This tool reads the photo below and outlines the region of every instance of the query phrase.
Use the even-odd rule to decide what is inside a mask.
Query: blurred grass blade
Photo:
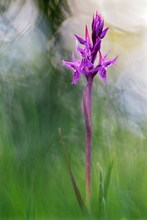
[[[99,215],[102,220],[102,216],[103,217],[104,217],[103,219],[106,220],[106,204],[105,197],[104,188],[104,184],[103,171],[101,165],[98,163],[97,163],[100,174],[100,178],[99,193]]]
[[[109,188],[110,184],[111,177],[113,165],[114,163],[112,162],[114,162],[113,158],[109,165],[106,175],[104,183],[104,190],[105,188],[104,192],[104,196],[105,200],[106,200]]]
[[[75,179],[71,170],[68,172],[70,172],[70,176],[73,188],[78,202],[81,209],[84,214],[84,215],[89,213],[87,211],[87,210],[82,198],[81,194],[77,185]]]
[[[82,197],[79,189],[76,182],[72,171],[70,162],[68,153],[67,152],[65,148],[65,147],[62,134],[61,131],[60,127],[59,129],[59,138],[62,149],[64,156],[67,167],[70,177],[74,191],[79,205],[81,209],[83,214],[87,216],[88,216],[88,212],[85,204]]]
[[[111,177],[113,165],[114,160],[112,158],[112,160],[109,164],[105,178],[104,179],[103,172],[101,165],[98,163],[97,162],[100,174],[100,179],[99,194],[99,205],[100,217],[104,217],[105,220],[106,218],[106,201],[107,197],[110,184]]]

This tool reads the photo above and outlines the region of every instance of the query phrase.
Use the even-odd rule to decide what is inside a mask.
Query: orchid
[[[85,32],[85,39],[77,35],[75,35],[76,38],[78,42],[79,43],[84,46],[83,47],[82,49],[78,44],[77,49],[78,53],[79,52],[81,56],[81,60],[75,58],[74,53],[72,57],[72,62],[67,61],[63,61],[63,65],[75,72],[74,73],[73,76],[72,84],[77,84],[79,79],[81,75],[85,75],[87,79],[90,78],[94,78],[94,76],[98,73],[103,80],[106,81],[106,72],[107,68],[114,64],[116,62],[117,58],[116,56],[113,60],[106,60],[108,53],[103,57],[102,57],[100,49],[101,49],[101,42],[102,40],[105,36],[108,30],[108,28],[103,29],[104,27],[104,21],[100,14],[97,11],[95,18],[93,15],[92,28],[92,33],[91,40],[89,33],[88,28],[86,25]],[[97,64],[96,63],[95,65],[97,56],[99,56],[99,58]]]
[[[91,190],[91,163],[92,141],[92,123],[91,119],[92,99],[92,89],[93,81],[94,77],[98,74],[103,80],[105,82],[107,78],[107,68],[111,66],[116,62],[118,58],[117,56],[111,60],[107,60],[108,55],[110,51],[108,51],[103,57],[101,51],[101,44],[102,40],[105,36],[109,28],[104,28],[104,21],[101,15],[97,11],[95,16],[93,16],[92,27],[91,39],[90,37],[87,25],[85,28],[85,39],[75,34],[77,41],[77,49],[82,59],[77,59],[73,53],[72,57],[72,61],[63,61],[63,65],[65,66],[74,72],[72,82],[73,85],[77,84],[82,74],[86,77],[87,81],[87,85],[85,88],[83,93],[82,104],[83,115],[85,120],[86,140],[86,165],[85,163],[86,171],[86,198],[87,204],[90,204]]]

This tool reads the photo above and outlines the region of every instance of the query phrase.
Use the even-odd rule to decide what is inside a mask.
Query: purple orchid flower
[[[63,61],[63,65],[65,66],[74,72],[72,82],[73,85],[77,84],[81,75],[85,76],[87,80],[87,85],[84,90],[83,94],[82,103],[82,108],[85,121],[86,135],[86,196],[87,204],[91,203],[90,202],[91,192],[91,163],[92,141],[92,123],[91,119],[92,97],[92,90],[93,80],[94,78],[97,74],[98,73],[105,83],[107,77],[106,74],[107,68],[111,66],[116,62],[118,57],[115,57],[115,58],[111,60],[107,60],[107,57],[110,51],[108,51],[103,57],[101,51],[101,44],[102,40],[105,36],[108,30],[108,28],[104,28],[104,21],[101,15],[100,15],[97,11],[95,16],[93,16],[92,26],[92,30],[91,39],[89,33],[87,26],[86,25],[85,32],[85,38],[79,37],[81,36],[75,35],[75,36],[79,45],[80,43],[82,46],[77,45],[77,50],[81,56],[80,60],[75,58],[74,54],[73,53],[72,60],[73,61]],[[98,60],[97,64],[96,60]]]
[[[82,74],[86,76],[87,80],[90,77],[94,78],[95,75],[99,72],[100,77],[105,81],[106,81],[106,72],[107,68],[114,64],[116,62],[117,58],[116,56],[113,60],[106,61],[106,60],[108,53],[103,57],[102,57],[100,49],[101,49],[101,42],[102,40],[105,36],[108,30],[108,28],[103,29],[104,27],[104,21],[100,14],[97,11],[95,18],[93,15],[92,28],[92,37],[90,38],[89,32],[87,27],[86,25],[85,32],[85,39],[77,35],[75,35],[76,38],[78,42],[82,45],[84,45],[82,49],[78,44],[77,49],[77,50],[80,54],[82,58],[79,60],[75,58],[74,53],[73,56],[73,61],[71,62],[67,61],[63,61],[63,65],[75,72],[74,73],[72,83],[73,84],[77,84],[79,79]],[[98,54],[99,58],[99,63],[95,66],[95,61]]]

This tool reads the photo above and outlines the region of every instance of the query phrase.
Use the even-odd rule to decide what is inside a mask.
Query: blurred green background
[[[76,86],[71,86],[71,80],[72,76],[70,72],[62,67],[61,59],[70,59],[70,52],[63,50],[58,30],[62,22],[65,20],[66,16],[70,16],[70,9],[65,1],[46,0],[42,1],[35,1],[36,6],[39,13],[35,26],[24,35],[20,33],[12,39],[10,34],[7,36],[7,31],[3,32],[10,40],[0,40],[0,161],[0,219],[5,220],[55,220],[62,219],[66,220],[79,219],[85,219],[79,207],[73,190],[65,160],[59,140],[58,129],[61,128],[66,150],[70,156],[71,165],[77,183],[84,199],[85,199],[85,135],[84,122],[81,109],[81,104],[82,92],[85,84],[84,80]],[[100,181],[100,170],[96,164],[100,162],[104,178],[110,173],[110,177],[104,189],[108,191],[106,202],[106,213],[107,219],[118,220],[147,220],[147,181],[146,138],[138,135],[121,124],[123,119],[127,124],[128,116],[124,108],[120,108],[119,98],[121,91],[117,90],[111,82],[106,86],[97,78],[94,83],[93,96],[93,154],[92,169],[93,173],[92,178],[92,196],[91,219],[100,219],[100,207],[99,203]],[[1,3],[1,18],[5,19],[4,14],[11,1],[2,2]],[[6,29],[7,25],[6,20],[1,20],[0,30],[3,37],[2,32]],[[113,165],[111,174],[109,168],[113,160]],[[145,124],[141,123],[141,128],[145,131]],[[8,30],[11,30],[11,20],[9,20],[9,25]],[[115,75],[120,69],[113,69]]]

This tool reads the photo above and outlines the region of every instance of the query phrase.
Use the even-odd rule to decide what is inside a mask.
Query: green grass
[[[53,68],[52,71],[44,75],[32,76],[32,79],[23,79],[28,86],[24,87],[15,80],[1,80],[0,109],[0,196],[0,219],[23,219],[28,220],[34,219],[38,220],[47,219],[86,219],[83,216],[78,204],[74,193],[62,151],[58,135],[58,128],[61,127],[66,149],[70,156],[72,168],[75,178],[84,199],[85,199],[85,168],[84,123],[82,116],[80,102],[82,94],[82,89],[80,85],[74,87],[70,85],[70,76],[57,71],[55,76]],[[90,215],[92,219],[100,219],[100,213],[104,213],[100,208],[99,198],[100,186],[100,170],[96,163],[100,163],[102,169],[104,182],[109,172],[110,163],[113,161],[113,166],[109,177],[104,185],[104,192],[107,191],[106,206],[106,213],[107,219],[118,220],[122,220],[147,219],[147,190],[146,186],[147,182],[146,161],[146,140],[138,137],[120,125],[113,105],[108,98],[99,97],[94,88],[93,109],[93,154],[92,203]]]

